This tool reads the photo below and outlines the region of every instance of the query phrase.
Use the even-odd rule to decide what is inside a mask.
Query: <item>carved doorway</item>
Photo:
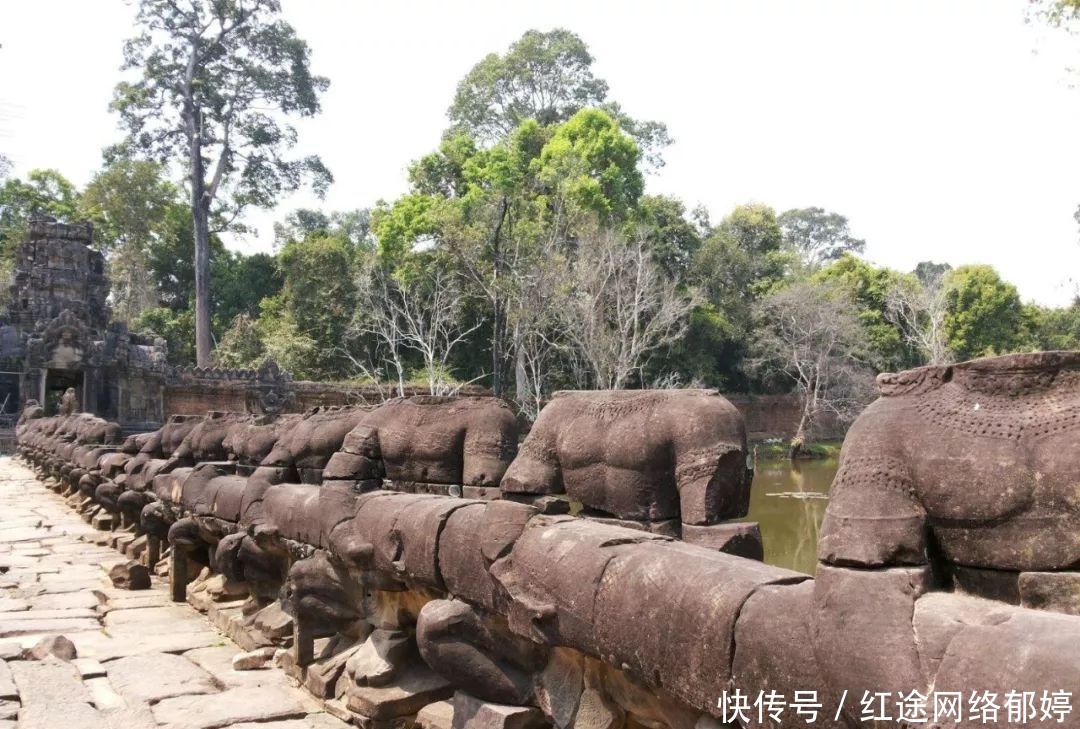
[[[43,404],[47,415],[54,415],[60,413],[60,401],[65,391],[70,387],[76,389],[76,401],[82,411],[83,397],[84,374],[81,370],[61,369],[55,369],[51,368],[46,371],[43,392]]]

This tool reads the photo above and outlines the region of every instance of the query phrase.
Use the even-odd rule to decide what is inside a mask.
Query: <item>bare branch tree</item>
[[[657,350],[678,340],[685,334],[689,314],[696,304],[696,294],[678,292],[675,282],[666,276],[653,260],[647,239],[642,232],[628,241],[611,231],[602,230],[589,233],[581,240],[578,258],[572,266],[564,300],[558,308],[565,330],[565,335],[578,351],[586,364],[594,387],[602,389],[620,389],[626,387],[635,374],[639,374]]]
[[[542,246],[541,254],[526,261],[511,271],[513,278],[509,310],[515,365],[516,398],[523,413],[532,420],[537,416],[549,387],[554,362],[567,347],[561,336],[558,309],[560,289],[568,274],[565,258],[552,246]]]
[[[872,371],[862,363],[866,345],[866,336],[854,312],[854,304],[836,285],[801,282],[770,295],[759,303],[757,312],[762,324],[755,336],[752,365],[760,371],[781,373],[791,379],[804,402],[791,444],[791,457],[799,455],[805,445],[815,423],[824,413],[831,413],[842,421],[850,422],[872,396]]]
[[[356,371],[376,382],[381,382],[380,371],[389,371],[396,382],[398,394],[404,396],[409,352],[419,357],[429,391],[433,395],[455,394],[465,383],[455,383],[451,377],[449,362],[453,350],[483,324],[482,318],[463,328],[461,311],[466,299],[455,277],[434,266],[424,267],[417,275],[406,280],[397,280],[373,260],[362,269],[358,283],[358,300],[361,305],[362,317],[349,328],[349,339],[373,338],[383,367],[374,366],[374,357],[365,360],[350,353],[345,354]]]
[[[949,288],[942,275],[924,283],[913,278],[895,282],[886,293],[886,318],[901,330],[906,341],[921,352],[928,364],[934,365],[947,363],[953,360],[946,341],[944,325],[948,309],[948,296]]]

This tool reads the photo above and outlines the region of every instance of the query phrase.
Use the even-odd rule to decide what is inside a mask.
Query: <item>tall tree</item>
[[[70,222],[77,216],[78,192],[74,185],[55,169],[30,170],[25,181],[15,177],[7,179],[0,187],[0,258],[11,260],[17,247],[26,234],[28,220],[35,214],[49,215]]]
[[[594,60],[583,40],[564,28],[545,32],[530,29],[502,55],[491,53],[474,66],[458,85],[454,100],[448,111],[452,132],[463,132],[487,146],[510,136],[525,120],[533,119],[545,127],[565,122],[581,109],[591,107],[601,108],[618,121],[623,130],[634,137],[647,156],[647,163],[661,166],[660,151],[671,142],[665,125],[658,122],[634,120],[626,115],[618,104],[607,99],[608,83],[593,74]]]
[[[814,271],[822,265],[835,260],[847,253],[861,254],[865,249],[865,241],[851,235],[847,218],[836,213],[827,212],[820,207],[787,210],[777,218],[786,242],[798,252],[804,264],[810,271]]]
[[[179,189],[165,178],[161,165],[145,160],[117,159],[95,174],[81,195],[78,205],[78,215],[94,223],[96,245],[106,253],[111,290],[110,298],[113,316],[120,321],[134,322],[143,311],[156,305],[158,298],[150,263],[150,250],[176,234],[175,224],[182,214],[183,205]]]
[[[904,282],[902,274],[887,268],[875,266],[849,253],[823,268],[811,278],[815,281],[838,284],[846,293],[853,306],[853,312],[864,329],[869,345],[868,359],[873,366],[881,371],[897,371],[918,364],[918,355],[914,344],[910,343],[899,323],[890,318],[889,294]]]
[[[948,313],[948,290],[941,275],[924,283],[915,275],[895,278],[886,291],[886,318],[901,331],[906,341],[922,354],[925,364],[936,365],[945,364],[951,360],[945,333],[945,320]]]
[[[959,266],[946,275],[948,312],[944,324],[949,346],[961,360],[1013,351],[1022,346],[1023,308],[1016,287],[1002,279],[993,267],[986,265]]]
[[[123,70],[138,70],[140,79],[117,85],[112,105],[128,130],[127,146],[165,162],[182,162],[188,182],[195,240],[196,349],[199,366],[211,364],[210,239],[212,227],[233,224],[247,206],[271,207],[281,195],[309,182],[320,195],[333,178],[318,157],[287,158],[298,137],[294,128],[284,120],[287,115],[311,116],[320,110],[319,94],[327,88],[328,80],[310,73],[308,45],[280,18],[279,0],[140,0],[136,23],[141,32],[125,44]]]
[[[657,351],[679,340],[685,334],[688,317],[698,302],[693,294],[682,294],[653,259],[650,243],[643,234],[627,241],[610,231],[600,230],[583,237],[578,256],[567,276],[567,291],[558,308],[566,336],[578,351],[588,372],[589,385],[598,389],[624,389],[636,379],[640,386],[642,371]]]
[[[756,307],[759,323],[754,338],[752,363],[759,369],[782,373],[791,380],[804,402],[790,447],[791,457],[799,456],[821,415],[831,413],[843,421],[850,421],[872,397],[872,373],[865,365],[866,339],[846,290],[836,281],[802,281],[774,292],[763,298]]]

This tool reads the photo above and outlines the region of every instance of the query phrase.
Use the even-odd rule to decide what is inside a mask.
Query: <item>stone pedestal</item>
[[[704,526],[682,524],[682,539],[687,543],[759,561],[763,560],[763,544],[759,526],[757,522],[735,522]]]
[[[543,729],[550,726],[541,711],[534,707],[513,706],[486,702],[462,692],[455,692],[453,699],[453,708],[452,729]]]

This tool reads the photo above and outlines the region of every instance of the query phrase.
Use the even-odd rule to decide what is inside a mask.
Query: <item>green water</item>
[[[748,520],[759,522],[763,538],[766,563],[810,574],[815,573],[818,534],[827,504],[827,493],[837,469],[837,458],[794,461],[786,459],[759,459],[755,466]]]

